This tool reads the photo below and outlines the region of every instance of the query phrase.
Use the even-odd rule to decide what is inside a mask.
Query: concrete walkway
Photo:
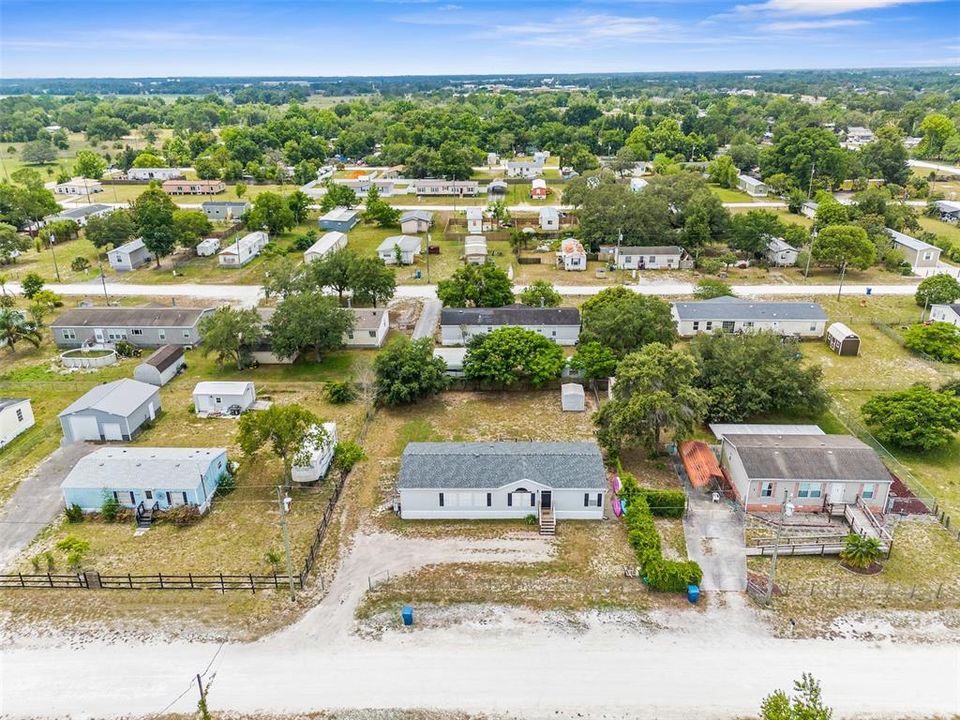
[[[5,570],[10,564],[33,540],[37,533],[51,522],[63,507],[60,483],[78,460],[97,449],[96,444],[76,443],[58,448],[37,467],[36,471],[21,482],[12,497],[0,511],[0,571]]]
[[[696,490],[687,490],[688,508],[684,521],[684,528],[688,557],[699,563],[703,571],[702,591],[742,591],[746,589],[746,554],[743,523],[740,517],[730,505],[722,500],[714,504],[710,496]]]
[[[442,307],[442,303],[436,299],[425,299],[422,304],[421,312],[412,335],[412,339],[416,340],[424,338],[432,338],[436,331]]]

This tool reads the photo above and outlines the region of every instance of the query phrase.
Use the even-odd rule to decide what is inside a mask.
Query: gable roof
[[[593,442],[477,442],[471,443],[415,442],[407,445],[403,452],[398,486],[402,489],[459,488],[497,488],[510,483],[526,480],[554,488],[601,490],[607,487],[606,474],[598,445]]]
[[[739,183],[741,181],[748,185],[755,187],[762,185],[765,183],[761,180],[748,175],[739,175],[737,179]]]
[[[621,246],[618,252],[622,255],[681,255],[684,251],[678,246]]]
[[[214,395],[240,395],[244,394],[248,387],[253,388],[253,383],[249,381],[202,381],[197,383],[193,391],[193,395],[201,394]]]
[[[546,218],[552,219],[559,217],[559,209],[555,207],[549,206],[540,208],[539,213],[540,220]]]
[[[772,252],[796,251],[797,250],[782,238],[778,237],[773,237],[768,241],[767,249]]]
[[[415,220],[427,222],[432,222],[433,218],[433,213],[425,210],[410,210],[401,214],[399,221],[402,223],[411,220]]]
[[[580,314],[578,309],[573,307],[543,308],[515,304],[497,308],[446,308],[441,311],[441,325],[485,325],[489,326],[524,325],[580,325]]]
[[[156,386],[127,378],[99,385],[94,387],[58,414],[58,418],[88,410],[94,410],[106,413],[125,417],[149,400],[154,396],[159,394],[159,390]]]
[[[347,234],[337,231],[330,231],[319,237],[319,239],[305,251],[304,255],[313,254],[325,254],[334,246],[347,239]]]
[[[718,440],[722,440],[725,435],[730,434],[799,435],[825,435],[824,431],[819,426],[812,424],[785,424],[763,423],[710,423],[709,427],[711,431]]]
[[[788,320],[799,320],[820,321],[828,318],[820,304],[799,302],[766,302],[737,298],[722,297],[699,301],[675,302],[674,306],[677,317],[681,320],[777,321]]]
[[[184,354],[183,347],[176,345],[167,344],[161,347],[144,360],[142,364],[152,366],[161,372],[165,370],[182,358]]]
[[[357,217],[359,212],[360,211],[344,207],[338,207],[329,211],[318,219],[321,221],[337,221],[339,222],[352,220]]]
[[[380,327],[383,317],[387,314],[387,310],[383,308],[350,308],[354,321],[353,330],[376,330]]]
[[[69,219],[77,220],[98,213],[112,211],[112,206],[104,204],[89,204],[81,206],[67,209],[60,212],[46,217],[45,220]]]
[[[113,252],[118,253],[125,253],[129,254],[142,249],[146,248],[144,241],[140,238],[136,238],[114,249]]]
[[[701,488],[709,486],[714,479],[720,480],[724,477],[716,457],[708,445],[704,442],[688,440],[682,443],[679,448],[680,457],[690,482],[694,487]]]
[[[935,250],[939,253],[939,249],[935,246],[913,237],[889,228],[885,229],[892,239],[893,243],[907,247],[916,251]]]
[[[834,480],[880,482],[892,482],[892,477],[874,450],[858,439],[847,435],[799,435],[729,434],[724,436],[724,441],[735,448],[742,462],[748,477],[752,479],[819,480]]]
[[[50,327],[106,327],[110,326],[121,327],[194,327],[204,314],[211,312],[213,308],[189,308],[185,307],[167,308],[146,307],[136,308],[74,308],[63,313],[52,323]]]
[[[0,411],[17,406],[24,403],[30,403],[29,399],[25,398],[8,398],[0,397]]]
[[[226,452],[226,448],[161,448],[139,447],[103,447],[79,460],[61,484],[60,488],[101,488],[183,490],[191,490],[199,486],[202,475],[206,473],[211,463]]]
[[[409,252],[419,250],[421,246],[421,241],[418,237],[406,235],[398,235],[385,238],[380,244],[377,249],[378,253],[393,251],[394,246],[399,246],[402,252]]]

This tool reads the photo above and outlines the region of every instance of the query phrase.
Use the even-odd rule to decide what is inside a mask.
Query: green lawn
[[[934,233],[948,240],[955,246],[960,246],[960,225],[943,222],[937,219],[921,216],[919,219],[919,223],[924,230]]]
[[[710,184],[709,187],[711,192],[723,202],[736,202],[740,203],[749,202],[753,202],[756,200],[746,193],[736,189],[731,189],[723,188],[715,184]]]

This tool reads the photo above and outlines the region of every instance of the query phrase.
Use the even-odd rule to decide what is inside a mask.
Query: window
[[[590,502],[590,498],[589,493],[584,493],[584,507],[589,507]]]
[[[151,490],[146,490],[145,493],[145,497],[148,501],[149,500],[153,499],[153,491]]]
[[[551,334],[552,334],[553,337],[556,337],[557,333],[556,330],[553,330]]]
[[[742,324],[744,328],[750,328],[754,327],[754,322],[752,321],[746,321]]]
[[[444,507],[444,493],[440,491],[439,496],[439,507]]]
[[[713,325],[713,321],[707,321],[705,325],[705,329],[708,331],[712,330]]]
[[[508,507],[512,507],[513,503],[513,493],[508,492],[507,495],[507,505]]]
[[[821,483],[803,482],[799,484],[798,497],[803,498],[817,498],[821,497]]]
[[[130,331],[132,335],[137,336],[142,336],[144,331],[140,328],[135,328]]]
[[[222,398],[220,397],[215,397],[214,400],[216,404],[221,404],[222,402]]]
[[[160,329],[159,331],[158,329],[158,337],[161,341],[166,339],[166,334],[164,329]]]
[[[64,329],[62,332],[62,337],[67,340],[73,340],[77,338],[75,330],[69,329]]]
[[[773,497],[773,482],[765,482],[761,483],[760,492],[761,497]]]
[[[376,332],[372,330],[371,329],[368,333],[370,338],[375,338],[376,336]]]
[[[188,330],[184,330],[183,333],[183,337],[189,339],[190,337],[190,331]]]
[[[536,497],[535,493],[530,493],[530,505],[531,507],[535,507],[536,503]]]
[[[722,321],[722,328],[724,332],[728,332],[730,333],[734,332],[735,328],[735,321]]]
[[[23,421],[23,412],[21,408],[16,409],[16,415],[18,423]]]
[[[875,483],[867,483],[863,485],[861,496],[864,500],[874,499],[875,494]]]
[[[489,493],[486,493],[486,506],[488,507],[492,507],[492,493],[487,492]]]
[[[353,332],[349,332],[348,335],[348,339],[354,339],[354,337]]]
[[[656,256],[649,256],[648,262],[651,264],[655,264],[656,262]]]
[[[817,324],[815,323],[811,323],[809,329],[811,332],[815,332],[817,329]]]
[[[694,331],[698,331],[700,325],[699,321],[695,321],[692,323],[692,327]]]

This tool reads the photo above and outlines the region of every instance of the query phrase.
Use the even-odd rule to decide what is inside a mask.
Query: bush
[[[532,514],[529,514],[524,517],[524,523],[529,526],[534,526],[538,524],[538,519],[536,515]]]
[[[84,513],[79,505],[74,504],[66,508],[65,512],[66,518],[69,523],[77,523],[82,522]]]
[[[89,269],[90,265],[90,261],[86,258],[81,256],[77,256],[72,260],[71,265],[71,269],[76,272],[81,272]]]
[[[362,447],[356,443],[351,441],[340,441],[335,447],[333,465],[339,470],[344,473],[349,472],[356,463],[362,461],[366,456]]]
[[[274,549],[270,549],[266,551],[264,558],[267,564],[269,565],[273,572],[277,571],[283,561],[284,557],[283,553],[281,551]]]
[[[869,568],[883,557],[883,552],[878,538],[863,536],[856,533],[851,533],[846,536],[843,548],[840,553],[841,560],[850,567],[862,569]]]
[[[111,496],[105,497],[101,506],[101,515],[104,520],[108,522],[116,522],[121,507],[119,501],[115,498]]]
[[[200,511],[196,507],[187,505],[171,507],[157,513],[154,517],[154,521],[158,523],[168,523],[178,527],[185,527],[196,523],[201,517]]]
[[[628,528],[628,542],[634,551],[646,583],[652,590],[667,592],[685,592],[688,584],[699,584],[702,579],[702,570],[695,561],[673,561],[663,558],[661,540],[653,519],[654,515],[665,517],[681,517],[685,506],[685,497],[682,491],[641,488],[633,475],[620,471],[622,485],[620,497],[628,500],[628,508],[624,518]]]
[[[124,358],[140,357],[142,353],[141,349],[124,340],[120,340],[115,343],[114,348],[119,357]]]
[[[215,494],[215,497],[222,497],[231,493],[236,489],[237,485],[235,476],[227,472],[225,472],[220,476]]]
[[[57,542],[55,546],[57,550],[69,553],[77,553],[82,554],[88,551],[90,547],[90,541],[69,535]]]
[[[946,322],[934,322],[929,324],[919,324],[912,327],[904,334],[904,345],[907,349],[927,355],[937,360],[949,363],[960,363],[960,329]]]
[[[706,278],[699,281],[696,286],[694,292],[696,299],[701,300],[711,299],[719,297],[734,296],[731,286],[719,279]]]
[[[349,403],[355,400],[357,396],[357,392],[352,382],[344,381],[339,382],[331,382],[326,385],[326,394],[329,401],[334,404],[340,405]]]

